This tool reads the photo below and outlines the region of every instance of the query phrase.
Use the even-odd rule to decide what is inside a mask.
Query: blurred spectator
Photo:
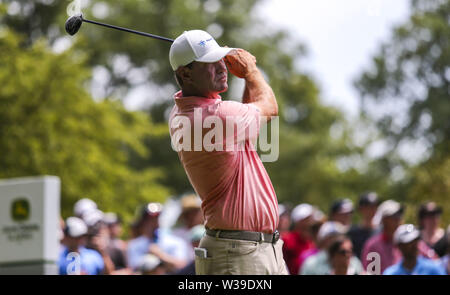
[[[92,211],[94,211],[98,209],[97,206],[97,204],[93,201],[87,198],[85,198],[78,200],[74,205],[74,212],[75,216],[79,218],[83,218],[83,214],[84,215]]]
[[[353,203],[351,200],[347,199],[341,199],[343,200],[338,200],[331,205],[330,211],[329,220],[338,222],[345,226],[348,230],[350,226],[351,226],[353,213],[354,212]]]
[[[193,249],[199,246],[200,241],[203,236],[204,236],[205,232],[205,227],[202,225],[197,225],[190,230],[190,237],[192,248]],[[177,275],[195,275],[195,259],[192,259],[185,267],[178,271],[173,274]]]
[[[137,238],[143,234],[142,225],[142,220],[139,216],[139,218],[135,220],[131,223],[129,228],[130,230],[130,240]]]
[[[284,233],[289,231],[291,226],[291,213],[287,206],[282,204],[279,204],[279,223],[278,230],[281,235],[285,234]]]
[[[441,258],[440,261],[442,268],[444,268],[448,276],[449,274],[450,276],[450,247],[449,247],[445,250],[447,250],[446,255]],[[450,245],[450,224],[447,228],[446,232],[447,244]]]
[[[58,229],[58,238],[60,242],[61,247],[65,245],[65,234],[64,236],[65,223],[64,219],[60,216],[60,225]]]
[[[160,203],[148,203],[142,210],[140,216],[142,226],[143,234],[129,242],[127,252],[129,265],[132,269],[136,270],[142,257],[148,254],[152,254],[158,257],[167,267],[169,272],[179,269],[185,266],[188,260],[188,249],[183,240],[159,229],[159,223],[158,219],[163,207]]]
[[[166,269],[163,262],[156,256],[151,254],[147,254],[143,256],[142,257],[137,267],[137,274],[144,275],[162,275],[166,274]]]
[[[349,236],[352,242],[354,254],[358,257],[361,257],[362,248],[367,240],[375,233],[376,229],[373,223],[373,218],[377,210],[379,202],[377,194],[372,192],[365,194],[361,195],[358,204],[358,210],[361,215],[361,222],[359,225],[355,225],[351,227],[347,235]]]
[[[346,229],[345,226],[338,222],[333,221],[329,221],[324,223],[320,228],[317,239],[319,244],[320,251],[306,259],[303,264],[299,272],[302,275],[326,275],[332,273],[332,268],[329,262],[328,253],[329,248],[336,240],[345,236]],[[361,263],[357,257],[351,256],[349,264],[349,268],[355,270],[355,273],[362,273],[363,271]]]
[[[109,236],[109,240],[107,249],[115,268],[116,274],[118,270],[123,270],[127,268],[126,253],[126,244],[120,237],[122,231],[121,224],[119,217],[114,213],[105,213],[103,220],[107,227]]]
[[[114,264],[111,258],[108,250],[109,242],[109,232],[107,227],[103,220],[104,216],[103,212],[97,209],[87,212],[83,214],[83,218],[88,228],[86,248],[92,249],[97,251],[101,256],[103,260],[105,268],[104,274],[112,274],[115,270]]]
[[[331,245],[328,250],[328,258],[330,266],[330,275],[357,275],[362,274],[362,268],[356,269],[351,265],[351,260],[353,256],[353,248],[351,240],[345,236],[341,236],[334,241]]]
[[[441,257],[446,250],[438,248],[446,248],[444,243],[437,244],[440,240],[445,241],[444,237],[445,235],[445,230],[440,227],[440,219],[442,212],[442,208],[437,206],[435,202],[428,202],[421,205],[418,212],[419,228],[421,232],[421,236],[423,241],[430,247],[436,250],[441,253]]]
[[[314,213],[313,214],[313,221],[309,228],[310,233],[312,241],[314,242],[314,247],[305,251],[300,255],[298,263],[299,264],[299,268],[300,270],[305,260],[309,257],[313,255],[314,255],[320,251],[319,247],[318,234],[319,231],[326,219],[324,214],[323,213],[323,212],[316,208]]]
[[[64,230],[65,238],[65,244],[59,258],[59,274],[63,275],[70,274],[98,275],[104,273],[104,263],[102,257],[97,251],[90,249],[84,248],[86,236],[88,229],[84,221],[76,217],[69,217],[66,221]]]
[[[380,205],[374,217],[374,221],[375,225],[382,224],[382,232],[368,239],[363,248],[361,259],[365,269],[370,262],[367,258],[369,253],[374,252],[380,254],[380,268],[382,274],[386,268],[400,261],[401,257],[401,253],[400,251],[393,242],[394,231],[402,224],[402,220],[404,209],[402,205],[395,201],[391,200],[387,200]],[[427,258],[437,259],[437,256],[433,250],[426,245],[423,241],[419,241],[418,247],[421,254]]]
[[[420,239],[420,231],[415,228],[413,224],[405,224],[398,227],[394,234],[393,240],[400,250],[403,257],[401,261],[387,268],[383,273],[385,275],[444,275],[445,273],[444,269],[434,262],[419,255],[418,243]]]
[[[201,210],[201,200],[198,196],[194,194],[190,194],[182,197],[180,202],[182,210],[180,215],[178,219],[181,225],[173,230],[173,234],[178,237],[185,241],[186,245],[189,249],[189,260],[194,259],[194,251],[191,244],[190,230],[195,226],[203,224],[203,214]]]
[[[308,204],[301,204],[292,209],[291,217],[294,224],[293,230],[289,232],[285,232],[281,237],[284,242],[283,247],[283,257],[287,265],[290,274],[297,274],[299,267],[299,259],[302,253],[314,247],[314,244],[311,238],[309,228],[313,220],[314,207]]]
[[[382,225],[382,232],[368,239],[363,248],[361,260],[365,269],[367,269],[367,267],[370,262],[367,258],[369,253],[374,252],[380,254],[380,270],[382,274],[386,268],[398,262],[401,258],[401,253],[393,243],[393,235],[402,222],[404,207],[398,202],[391,200],[387,200],[380,205],[374,217],[374,223],[377,225]]]

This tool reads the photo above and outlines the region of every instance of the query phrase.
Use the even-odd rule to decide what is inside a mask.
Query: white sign
[[[0,180],[0,269],[3,266],[15,266],[32,265],[50,263],[54,263],[58,260],[59,248],[59,239],[58,235],[60,212],[60,178],[53,176],[21,178],[4,180]]]

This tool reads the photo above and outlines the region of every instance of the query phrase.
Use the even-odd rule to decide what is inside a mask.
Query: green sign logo
[[[11,209],[11,215],[13,220],[17,222],[19,222],[27,220],[30,216],[30,206],[29,201],[23,198],[24,199],[17,199],[12,202]]]

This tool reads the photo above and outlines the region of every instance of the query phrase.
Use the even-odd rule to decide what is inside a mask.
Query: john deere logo
[[[24,221],[28,219],[30,215],[30,206],[28,200],[24,199],[16,199],[18,200],[14,200],[11,206],[11,215],[13,220],[17,222]]]

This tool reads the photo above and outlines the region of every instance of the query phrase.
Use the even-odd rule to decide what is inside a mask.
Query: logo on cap
[[[201,40],[198,44],[199,46],[206,47],[206,42],[212,41],[214,39],[212,38],[205,40]]]
[[[11,216],[14,221],[19,222],[24,221],[28,219],[30,215],[30,206],[29,201],[23,198],[21,198],[13,201],[11,205]]]

